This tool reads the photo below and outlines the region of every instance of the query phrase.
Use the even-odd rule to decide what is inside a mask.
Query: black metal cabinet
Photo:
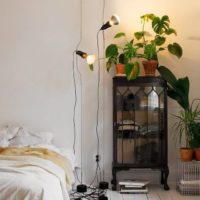
[[[161,184],[163,184],[165,191],[169,189],[167,182],[169,171],[167,163],[168,162],[167,155],[167,102],[166,83],[161,77],[139,77],[132,81],[128,81],[126,77],[114,77],[113,80],[113,157],[112,172],[113,178],[111,182],[113,190],[116,190],[117,183],[116,176],[118,170],[127,170],[137,168],[161,169]]]

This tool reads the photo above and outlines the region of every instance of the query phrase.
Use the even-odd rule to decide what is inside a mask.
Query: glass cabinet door
[[[116,124],[115,128],[117,151],[117,163],[122,164],[133,164],[141,166],[154,165],[158,165],[161,159],[161,155],[160,151],[162,143],[161,140],[164,128],[163,122],[164,114],[164,88],[157,86],[117,86],[116,91]]]

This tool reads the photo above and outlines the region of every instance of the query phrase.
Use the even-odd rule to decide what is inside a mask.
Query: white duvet
[[[0,200],[69,200],[69,196],[66,188],[65,175],[65,171],[52,162],[48,160],[32,156],[10,156],[0,155]]]

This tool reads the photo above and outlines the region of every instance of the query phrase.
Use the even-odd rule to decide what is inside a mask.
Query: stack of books
[[[149,182],[148,180],[141,180],[135,179],[137,180],[124,180],[119,182],[120,189],[120,193],[148,193],[148,189],[147,186]]]

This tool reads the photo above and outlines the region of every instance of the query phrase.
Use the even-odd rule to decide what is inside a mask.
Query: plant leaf
[[[124,53],[125,57],[129,60],[134,57],[136,56],[136,52],[138,48],[139,47],[136,47],[130,42],[126,44],[124,49]]]
[[[165,31],[169,29],[169,21],[170,23],[169,18],[167,15],[165,15],[161,18],[157,17],[155,17],[152,22],[152,27],[155,33],[160,34],[164,33]]]
[[[175,82],[175,87],[179,89],[187,96],[189,96],[189,86],[190,88],[189,78],[187,77],[182,78],[178,79],[176,83]]]
[[[125,64],[129,61],[128,60],[123,52],[122,54],[120,54],[118,59],[119,61],[119,63],[124,64]]]
[[[94,65],[92,64],[90,64],[88,65],[90,70],[93,71],[94,67]]]
[[[157,35],[155,38],[155,41],[156,45],[160,46],[164,44],[166,40],[166,38],[162,36]]]
[[[142,43],[136,43],[135,46],[139,47],[137,48],[141,48],[145,45]]]
[[[106,64],[106,68],[108,72],[112,66],[112,63],[108,61]]]
[[[165,48],[161,47],[157,50],[157,52],[165,50]]]
[[[106,58],[111,57],[117,56],[118,54],[118,48],[116,44],[110,44],[106,49]]]
[[[155,16],[154,14],[150,13],[151,14],[146,14],[140,17],[143,21],[153,20]]]
[[[140,66],[138,62],[133,62],[135,63],[129,63],[125,65],[125,72],[128,80],[132,80],[136,79],[140,72]]]
[[[135,32],[134,34],[136,39],[139,40],[144,36],[144,31],[139,31],[141,32]]]
[[[175,76],[167,67],[163,66],[159,66],[157,69],[160,74],[163,78],[165,80],[173,87],[175,87],[176,81],[177,83],[177,78]]]
[[[113,37],[115,38],[119,38],[126,35],[125,34],[124,32],[120,32],[118,33]]]
[[[157,60],[157,56],[156,47],[154,43],[149,43],[151,44],[147,44],[144,48],[144,52],[145,58],[149,60],[153,59]]]
[[[169,28],[166,30],[165,29],[165,33],[168,35],[173,34],[177,35],[177,33],[175,29]]]
[[[172,54],[178,57],[179,58],[183,57],[182,56],[182,52],[183,54],[181,46],[177,43],[172,43],[174,44],[169,44],[168,47],[168,51]]]
[[[116,57],[110,57],[106,63],[106,68],[108,72],[112,66],[112,64],[116,64],[117,62]]]

